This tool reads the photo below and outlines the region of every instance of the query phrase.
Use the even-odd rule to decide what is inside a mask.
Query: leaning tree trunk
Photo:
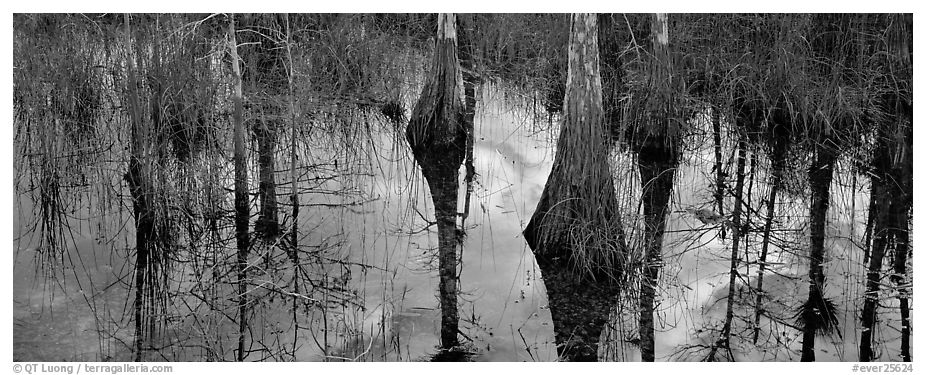
[[[640,314],[639,321],[641,357],[643,361],[651,362],[655,361],[654,320],[655,308],[654,304],[659,274],[662,263],[661,252],[666,219],[678,161],[677,143],[669,135],[669,118],[657,115],[653,119],[646,137],[641,141],[637,151],[638,157],[637,163],[643,187],[642,202],[644,217],[644,264],[639,301]],[[653,47],[655,60],[652,73],[652,82],[655,90],[664,92],[661,98],[667,99],[671,96],[670,57],[668,46],[668,33],[667,18],[665,14],[657,14],[653,16],[652,27]],[[668,107],[670,103],[656,103],[661,107]]]
[[[434,59],[426,83],[413,111],[406,133],[406,137],[431,191],[438,231],[439,273],[440,278],[439,293],[442,317],[441,322],[441,349],[450,350],[458,346],[459,318],[457,305],[458,267],[458,256],[457,247],[461,240],[456,225],[459,169],[464,159],[467,140],[461,90],[462,83],[458,75],[457,43],[456,28],[453,14],[439,14],[438,27]]]
[[[537,207],[524,231],[524,236],[534,254],[543,277],[553,321],[558,354],[564,361],[596,361],[599,337],[618,296],[621,276],[620,258],[625,248],[622,231],[619,225],[616,195],[608,164],[607,128],[603,121],[596,16],[591,14],[575,14],[572,19],[568,57],[568,73],[562,124],[552,170]]]
[[[234,151],[233,156],[235,175],[234,187],[235,231],[237,250],[238,318],[239,322],[237,361],[243,361],[245,354],[245,338],[247,330],[247,290],[246,286],[247,274],[246,270],[249,247],[249,204],[247,182],[247,172],[245,142],[245,132],[242,111],[242,78],[237,49],[237,43],[234,16],[230,14],[228,30],[228,48],[231,56],[234,82],[233,101],[234,105],[233,118],[234,136],[233,134]]]
[[[816,331],[830,328],[832,311],[824,296],[825,276],[823,266],[825,251],[826,219],[829,202],[830,185],[837,156],[832,144],[827,144],[829,139],[822,139],[816,146],[814,159],[809,174],[811,189],[810,236],[810,265],[809,276],[810,282],[807,300],[801,310],[801,320],[803,324],[802,361],[815,361],[814,345]]]

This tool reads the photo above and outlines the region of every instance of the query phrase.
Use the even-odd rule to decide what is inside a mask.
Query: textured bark
[[[624,108],[620,100],[627,90],[624,80],[625,46],[629,41],[621,31],[626,27],[622,21],[614,21],[624,16],[617,14],[598,14],[599,30],[599,43],[601,66],[602,98],[605,125],[609,130],[609,135],[612,146],[619,143],[622,139],[622,122]]]
[[[616,196],[608,164],[607,128],[602,119],[601,83],[599,73],[597,23],[595,14],[575,14],[572,19],[568,57],[569,62],[563,119],[552,170],[537,207],[524,231],[524,236],[534,254],[543,276],[553,317],[555,337],[560,358],[567,361],[597,361],[598,339],[619,292],[620,258],[625,247],[616,205]],[[575,236],[574,232],[596,230],[586,236]],[[597,241],[590,247],[587,238]]]
[[[644,268],[639,303],[640,314],[639,321],[641,357],[643,361],[650,362],[655,361],[654,322],[655,307],[654,303],[658,284],[659,272],[663,263],[661,253],[666,218],[678,162],[678,152],[676,144],[668,135],[669,123],[667,117],[653,119],[651,136],[642,141],[637,151],[638,157],[637,164],[643,185],[642,200],[645,221],[644,236]],[[656,90],[664,90],[671,85],[667,18],[665,14],[655,14],[651,23],[655,63],[653,70],[653,83]]]
[[[452,14],[439,14],[435,55],[427,81],[413,111],[406,133],[406,137],[431,191],[438,226],[439,294],[442,315],[441,324],[441,349],[451,350],[459,344],[457,335],[459,331],[458,296],[458,256],[457,248],[461,241],[456,224],[459,169],[465,157],[467,138],[462,100],[460,94],[462,83],[458,76],[459,65],[457,55],[456,25]]]
[[[474,51],[475,24],[472,14],[461,14],[456,17],[460,22],[459,42],[459,57],[462,73],[464,92],[464,124],[466,132],[465,175],[466,191],[464,201],[464,209],[461,219],[461,229],[465,231],[465,221],[469,215],[471,196],[473,192],[473,184],[476,173],[474,163],[474,124],[476,108],[476,85],[480,82],[475,72],[476,65],[475,58],[478,54]]]
[[[819,328],[816,323],[821,318],[817,316],[823,313],[818,308],[823,308],[825,278],[823,263],[825,255],[825,244],[827,212],[829,205],[830,184],[832,180],[834,164],[837,156],[825,139],[817,145],[813,162],[809,173],[811,189],[810,238],[810,265],[809,276],[810,282],[806,306],[815,307],[805,309],[803,333],[802,352],[801,361],[815,361],[814,345],[816,332]]]
[[[228,30],[228,46],[232,61],[234,88],[232,100],[234,104],[233,119],[234,134],[233,138],[234,148],[233,158],[235,174],[234,186],[235,232],[237,251],[238,313],[238,320],[239,326],[238,339],[237,360],[242,362],[245,357],[245,338],[247,330],[247,289],[246,285],[247,275],[246,269],[249,250],[249,205],[247,183],[247,172],[242,101],[242,78],[237,49],[237,43],[234,16],[230,14]]]

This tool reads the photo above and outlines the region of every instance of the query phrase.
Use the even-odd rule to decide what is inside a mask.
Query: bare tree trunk
[[[804,306],[801,319],[803,323],[802,361],[815,361],[814,345],[816,332],[823,328],[821,324],[829,313],[824,298],[825,275],[823,271],[823,263],[825,255],[825,242],[827,213],[829,202],[830,184],[832,180],[834,165],[837,156],[831,145],[826,145],[830,140],[824,139],[816,147],[814,159],[809,173],[811,188],[810,237],[811,242],[810,253],[810,267],[809,274],[810,284],[808,294],[808,299]]]
[[[717,206],[718,214],[724,218],[724,195],[725,183],[722,159],[721,120],[719,106],[715,106],[712,110],[712,120],[715,162],[714,167],[716,174],[714,195]],[[720,226],[720,238],[725,239],[725,226]]]
[[[738,157],[737,161],[735,193],[736,197],[732,217],[732,226],[733,238],[730,262],[730,270],[726,311],[724,324],[721,331],[721,338],[712,347],[707,360],[714,361],[717,350],[720,348],[725,348],[730,356],[730,360],[733,360],[730,348],[730,339],[732,327],[734,298],[736,290],[736,279],[738,275],[738,252],[740,239],[743,233],[743,229],[741,225],[742,205],[742,195],[745,176],[746,150],[747,145],[745,135],[741,133],[738,148]]]
[[[237,360],[242,362],[245,357],[245,336],[247,332],[247,266],[249,247],[249,205],[247,181],[247,172],[242,101],[242,78],[238,53],[234,16],[229,14],[228,44],[234,77],[234,86],[233,97],[234,107],[233,116],[234,138],[234,152],[233,156],[235,173],[235,227],[237,251],[238,312],[239,326],[238,339]]]
[[[462,83],[458,78],[457,39],[455,22],[453,14],[439,14],[435,55],[427,81],[412,114],[406,134],[415,159],[420,166],[431,191],[438,226],[439,294],[442,315],[441,332],[441,347],[447,352],[458,346],[459,319],[457,303],[458,269],[458,255],[457,248],[461,241],[456,224],[459,168],[464,160],[467,137],[462,99],[460,95]]]

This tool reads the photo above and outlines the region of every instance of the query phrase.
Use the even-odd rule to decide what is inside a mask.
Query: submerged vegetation
[[[14,18],[13,121],[17,319],[32,313],[22,296],[34,292],[21,275],[29,266],[42,281],[41,302],[54,307],[75,297],[88,307],[97,346],[93,360],[202,360],[206,361],[558,359],[568,361],[623,360],[912,360],[912,15],[908,14],[574,14],[15,14]],[[516,283],[494,271],[474,282],[468,261],[495,247],[516,257]],[[506,328],[481,313],[524,314]],[[546,293],[535,301],[524,293],[541,279]],[[496,106],[507,120],[487,121]],[[35,353],[16,350],[16,360],[30,360]],[[541,356],[541,339],[552,348],[550,357]],[[524,124],[498,125],[520,115]],[[14,330],[37,329],[17,321]],[[28,344],[16,333],[13,345]],[[405,301],[414,292],[428,297]]]

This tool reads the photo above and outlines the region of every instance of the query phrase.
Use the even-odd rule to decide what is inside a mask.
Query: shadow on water
[[[430,361],[433,362],[473,362],[478,354],[473,348],[468,348],[466,344],[449,349],[440,349],[436,354],[432,355]]]

